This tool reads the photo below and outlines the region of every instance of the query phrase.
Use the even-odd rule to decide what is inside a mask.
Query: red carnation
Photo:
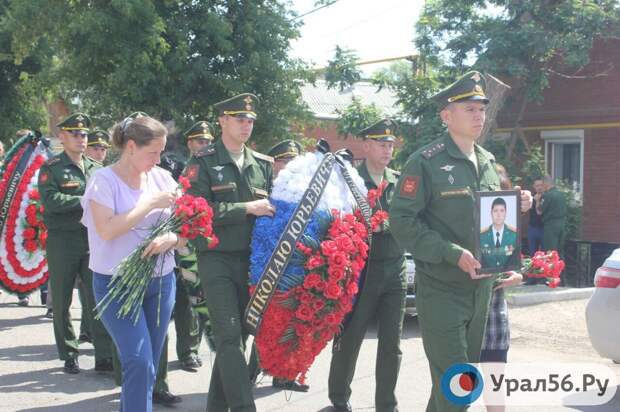
[[[209,238],[208,239],[208,247],[209,249],[213,249],[217,247],[219,244],[219,238],[216,236],[214,235]]]
[[[40,194],[38,190],[34,189],[29,192],[29,197],[30,199],[35,201],[40,200]]]
[[[184,176],[180,176],[179,179],[178,179],[183,191],[187,191],[191,186],[191,184],[188,179]]]
[[[346,288],[348,296],[349,295],[356,295],[359,289],[357,283],[353,282],[352,282],[348,284],[347,284]]]
[[[306,321],[310,321],[311,320],[313,316],[313,312],[311,308],[307,306],[303,305],[305,306],[301,306],[296,310],[295,314],[298,319]]]
[[[38,246],[36,241],[32,240],[26,240],[24,243],[24,249],[27,251],[32,253],[33,252],[37,250]]]
[[[324,260],[319,256],[315,254],[309,258],[306,264],[306,268],[310,270],[312,270],[323,265],[324,264]]]
[[[25,240],[31,240],[35,239],[37,234],[34,228],[30,227],[28,228],[26,228],[23,232],[23,236]]]
[[[321,278],[319,274],[315,273],[310,273],[305,277],[303,285],[305,289],[310,289],[317,286],[316,285],[321,281]]]
[[[317,312],[321,310],[325,307],[325,301],[324,301],[321,299],[314,299],[312,303],[312,308]]]
[[[336,244],[333,240],[328,240],[321,242],[321,250],[324,256],[330,256],[337,252],[338,252],[338,248]]]
[[[326,297],[333,300],[338,299],[342,294],[342,289],[338,284],[329,282],[324,291],[325,298]]]

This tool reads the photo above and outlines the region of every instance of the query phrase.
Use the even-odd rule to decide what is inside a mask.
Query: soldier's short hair
[[[504,199],[500,197],[497,198],[496,197],[492,203],[491,211],[492,210],[493,210],[495,206],[500,205],[504,206],[504,209],[507,209],[506,203]]]

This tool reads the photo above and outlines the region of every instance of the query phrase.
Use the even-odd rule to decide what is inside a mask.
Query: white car
[[[417,316],[417,311],[415,305],[414,280],[415,278],[415,265],[412,255],[406,252],[406,266],[407,286],[406,309],[406,313],[413,316]]]
[[[595,290],[586,307],[586,322],[589,335],[592,346],[602,357],[610,359],[616,363],[620,363],[620,329],[619,325],[620,313],[620,247],[613,252],[596,272],[594,280]]]

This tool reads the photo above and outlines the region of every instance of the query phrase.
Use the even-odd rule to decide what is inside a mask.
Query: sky
[[[333,57],[336,45],[355,50],[360,60],[365,61],[415,54],[414,40],[414,27],[425,0],[338,0],[335,4],[303,17],[304,24],[301,28],[301,38],[292,44],[292,56],[314,63],[315,67],[325,67],[329,59]],[[293,0],[293,5],[296,11],[303,13],[314,9],[314,0]],[[361,66],[364,73],[368,74],[382,65]]]

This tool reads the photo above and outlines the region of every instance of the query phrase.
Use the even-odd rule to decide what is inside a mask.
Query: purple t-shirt
[[[144,186],[140,189],[134,189],[130,187],[108,166],[97,170],[89,179],[86,190],[81,200],[83,211],[82,223],[87,227],[90,252],[89,269],[100,274],[113,275],[117,267],[123,259],[127,257],[148,237],[152,228],[169,217],[171,213],[171,209],[155,209],[151,211],[136,225],[128,232],[109,241],[103,240],[97,233],[90,206],[91,200],[114,211],[115,215],[126,213],[135,207],[138,202],[142,199],[148,198],[159,192],[166,191],[171,192],[176,190],[177,184],[168,172],[163,169],[156,167],[149,171]],[[155,272],[152,276],[161,276],[171,272],[175,268],[174,251],[169,251],[163,255],[157,263]]]

